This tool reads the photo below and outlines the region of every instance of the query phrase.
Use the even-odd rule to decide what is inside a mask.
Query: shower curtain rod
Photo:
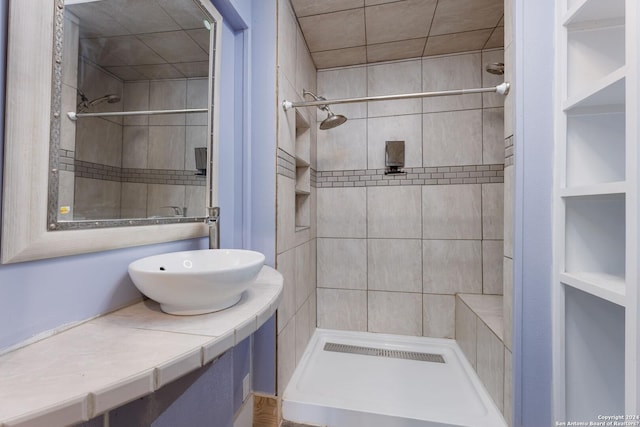
[[[482,93],[487,93],[491,92],[503,95],[507,95],[510,88],[510,84],[505,82],[493,87],[440,91],[392,95],[374,96],[368,97],[348,98],[332,100],[326,100],[295,102],[285,100],[281,103],[285,111],[293,108],[341,104],[374,101],[379,101],[434,97],[441,96],[460,95]]]
[[[174,114],[187,113],[208,112],[208,108],[201,108],[199,109],[184,109],[162,110],[135,111],[111,112],[83,113],[67,112],[67,116],[72,120],[75,121],[79,118],[88,117],[112,117],[125,116],[148,115]]]

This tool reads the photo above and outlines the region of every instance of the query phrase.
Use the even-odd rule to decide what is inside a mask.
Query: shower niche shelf
[[[295,158],[296,166],[295,193],[295,232],[306,230],[310,227],[310,213],[311,209],[310,205],[311,183],[310,152],[311,130],[308,122],[299,111],[296,111],[295,130]]]

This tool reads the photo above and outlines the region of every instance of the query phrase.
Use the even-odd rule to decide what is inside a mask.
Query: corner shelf
[[[625,282],[624,278],[616,276],[601,273],[579,272],[573,273],[560,273],[560,282],[567,285],[621,306],[625,307]]]
[[[563,23],[563,25],[568,27],[587,23],[608,21],[624,19],[625,13],[625,4],[624,0],[612,0],[605,2],[594,0],[576,0],[566,13]]]
[[[563,104],[563,110],[568,114],[579,114],[601,112],[617,112],[624,111],[625,99],[625,79],[626,67],[621,67],[613,72],[594,82],[578,94],[567,99]]]

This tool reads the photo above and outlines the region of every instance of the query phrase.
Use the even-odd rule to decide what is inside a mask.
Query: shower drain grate
[[[381,348],[366,347],[335,343],[331,342],[326,342],[324,348],[325,351],[354,354],[373,356],[391,358],[439,363],[445,363],[443,356],[439,354],[416,352],[409,351],[393,350]]]

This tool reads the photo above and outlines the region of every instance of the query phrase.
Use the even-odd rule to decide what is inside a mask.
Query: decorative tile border
[[[505,139],[505,167],[514,165],[514,147],[513,136],[511,136]]]
[[[95,163],[75,160],[73,166],[76,176],[86,178],[110,181],[134,183],[159,184],[171,185],[206,186],[206,177],[201,175],[195,175],[196,171],[184,170],[148,169],[126,168],[122,168]],[[65,162],[61,161],[61,166]]]
[[[407,185],[440,185],[463,184],[504,183],[504,164],[493,164],[491,165],[476,165],[410,168],[405,168],[403,174],[397,174],[385,175],[385,169],[350,170],[338,171],[317,171],[317,187],[321,188],[334,187],[402,186]]]
[[[296,162],[295,158],[285,151],[279,148],[277,150],[277,174],[282,175],[295,180],[296,178]]]

